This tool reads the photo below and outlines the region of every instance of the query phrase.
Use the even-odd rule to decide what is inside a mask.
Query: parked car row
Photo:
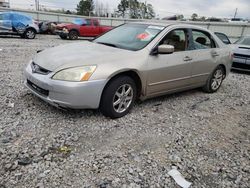
[[[23,38],[32,39],[34,39],[37,33],[39,32],[39,28],[36,22],[29,16],[22,14],[14,12],[4,12],[0,13],[0,35],[17,35]]]
[[[0,15],[0,35],[18,35],[23,38],[34,39],[37,33],[44,34],[57,34],[60,38],[65,39],[75,40],[81,37],[97,37],[111,30],[113,28],[109,26],[103,26],[99,23],[98,19],[85,19],[77,18],[71,23],[66,23],[46,22],[46,21],[38,23],[31,17],[20,13],[14,12],[2,12]],[[246,70],[250,70],[250,36],[245,36],[240,39],[233,44],[232,44],[227,36],[223,33],[215,32],[215,35],[225,44],[230,46],[233,52],[234,57],[233,62],[233,69]],[[199,36],[199,40],[203,40],[204,43],[208,42]],[[203,45],[206,47],[207,43]],[[200,45],[200,43],[197,44]]]
[[[56,28],[56,32],[62,39],[66,39],[68,38],[72,40],[75,40],[79,38],[77,37],[96,37],[112,29],[112,27],[108,26],[101,26],[98,20],[96,19],[82,19],[76,18],[72,23],[58,24]]]

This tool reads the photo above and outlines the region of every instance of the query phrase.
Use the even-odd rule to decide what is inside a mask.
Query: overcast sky
[[[199,16],[214,17],[227,17],[225,18],[233,17],[236,8],[238,8],[238,12],[237,17],[241,17],[250,19],[250,0],[177,0],[140,0],[149,3],[153,5],[157,15],[161,17],[170,16],[176,14],[182,14],[186,17],[190,17],[193,13],[197,13]],[[41,5],[43,5],[49,8],[62,8],[67,9],[74,10],[79,0],[39,0]],[[24,8],[34,8],[34,4],[35,0],[10,0],[11,7]],[[97,0],[103,3],[106,7],[108,3],[109,10],[112,12],[115,8],[116,9],[118,4],[121,0]]]

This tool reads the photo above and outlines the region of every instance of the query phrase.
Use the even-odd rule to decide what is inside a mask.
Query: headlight
[[[68,33],[68,29],[67,28],[63,28],[63,32]]]
[[[91,76],[94,72],[96,68],[96,66],[86,66],[82,67],[78,67],[65,69],[58,72],[53,75],[52,79],[57,80],[70,81],[79,82],[84,81],[88,81]]]

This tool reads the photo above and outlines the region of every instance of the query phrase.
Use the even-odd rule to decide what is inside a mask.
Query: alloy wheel
[[[217,69],[214,73],[211,84],[211,88],[214,90],[217,90],[220,86],[223,80],[223,71],[221,69]]]
[[[133,98],[133,94],[134,94],[132,86],[129,84],[125,84],[121,86],[120,86],[116,92],[113,98],[113,106],[114,110],[118,113],[122,113],[126,111],[130,106],[132,102]]]
[[[27,38],[32,39],[34,38],[35,34],[32,30],[28,30],[26,34]]]

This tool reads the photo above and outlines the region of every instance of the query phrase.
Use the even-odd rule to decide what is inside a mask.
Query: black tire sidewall
[[[70,40],[74,40],[78,39],[79,35],[77,31],[73,30],[71,31],[70,31],[68,35]],[[72,35],[75,36],[78,36],[75,38],[73,38]],[[75,35],[73,35],[73,34],[74,34]]]
[[[36,32],[32,29],[27,29],[24,34],[24,38],[29,39],[34,39],[36,36]],[[30,38],[27,36],[28,31],[32,31],[34,33],[34,37]]]
[[[212,80],[216,71],[219,70],[221,70],[224,76],[225,74],[224,70],[222,66],[218,66],[212,73],[209,78],[207,83],[205,87],[205,90],[210,93],[213,93],[220,89],[220,88],[222,84],[223,80],[222,81],[220,85],[217,89],[213,90],[215,89],[212,89]]]
[[[101,111],[104,115],[113,119],[122,117],[129,113],[133,106],[137,95],[137,92],[136,85],[133,79],[128,76],[121,76],[117,78],[114,78],[116,79],[110,81],[104,90],[101,101],[100,109]],[[113,99],[116,92],[122,85],[127,84],[131,85],[131,86],[133,90],[133,98],[131,103],[128,109],[122,113],[119,113],[114,110],[113,103]]]

